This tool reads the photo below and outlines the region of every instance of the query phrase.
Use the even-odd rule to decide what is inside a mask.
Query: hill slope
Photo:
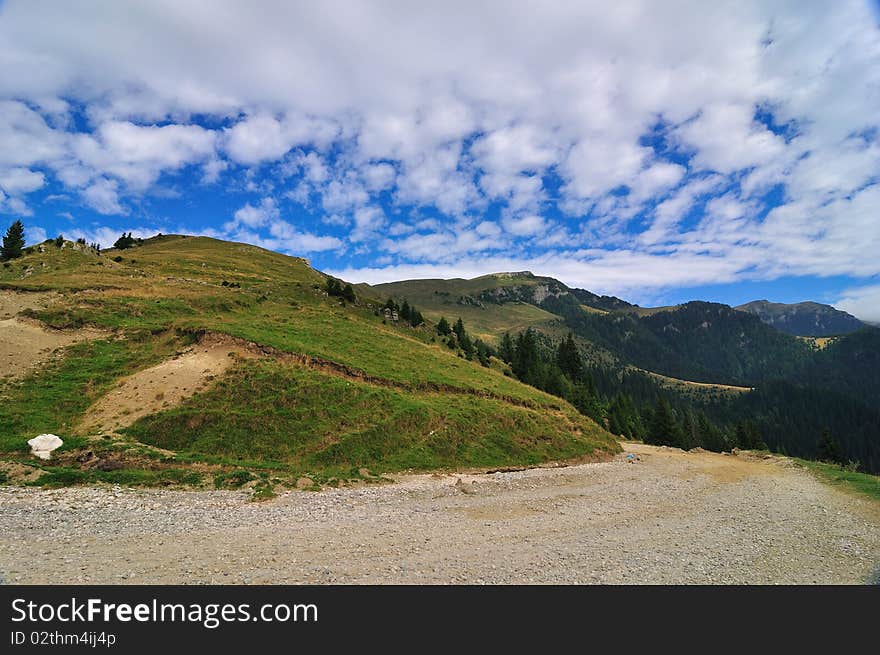
[[[757,315],[764,322],[783,332],[798,336],[823,337],[847,334],[864,327],[864,323],[846,312],[836,309],[832,306],[813,302],[804,302],[791,304],[773,303],[766,300],[757,300],[737,306],[736,310]]]
[[[699,445],[715,450],[761,442],[793,455],[811,458],[820,455],[819,443],[826,429],[840,448],[839,458],[856,461],[865,470],[880,471],[880,331],[870,326],[830,339],[796,337],[762,321],[758,315],[716,303],[694,301],[671,307],[643,308],[619,300],[571,288],[554,279],[525,273],[489,275],[471,280],[418,280],[379,285],[373,289],[412,300],[428,315],[462,316],[498,339],[506,330],[515,334],[530,326],[536,333],[542,361],[520,377],[541,388],[577,399],[555,371],[558,345],[571,331],[587,371],[580,382],[599,393],[589,412],[608,421],[609,429],[636,438],[652,438],[654,406],[660,396],[670,403],[676,425],[669,443]],[[537,309],[544,313],[529,325],[518,318]],[[507,359],[522,374],[525,364],[515,354]]]
[[[519,465],[611,453],[620,449],[609,434],[565,402],[434,345],[430,331],[386,325],[369,296],[347,304],[325,294],[326,277],[303,261],[251,246],[198,237],[161,236],[129,249],[98,254],[69,243],[59,249],[48,243],[0,269],[0,294],[46,298],[15,319],[33,321],[51,330],[102,329],[102,336],[67,348],[35,372],[1,383],[0,448],[6,458],[27,461],[25,441],[42,432],[58,433],[67,442],[49,468],[49,480],[140,480],[150,483],[195,479],[206,473],[221,480],[246,464],[268,472],[266,478],[292,483],[300,473],[310,473],[312,480],[359,475],[360,467],[379,472],[407,468]],[[106,395],[130,388],[148,408],[109,416]],[[219,341],[230,360],[201,366],[198,353]],[[184,382],[174,361],[193,360],[196,371]],[[191,476],[192,462],[210,463],[214,468],[200,468]]]

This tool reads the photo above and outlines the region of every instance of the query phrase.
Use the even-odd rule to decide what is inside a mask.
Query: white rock
[[[47,460],[51,458],[51,452],[63,445],[62,439],[54,434],[42,434],[27,441],[30,446],[32,454],[42,459]]]

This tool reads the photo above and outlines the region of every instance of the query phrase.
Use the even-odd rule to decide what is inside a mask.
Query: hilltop
[[[334,484],[347,479],[373,479],[394,470],[530,465],[552,460],[602,457],[620,450],[612,436],[565,401],[521,383],[498,370],[472,362],[435,341],[433,330],[388,323],[379,310],[379,300],[361,292],[353,303],[326,293],[328,277],[302,260],[248,245],[200,237],[161,235],[121,250],[98,251],[80,244],[46,242],[0,267],[0,288],[7,317],[6,334],[23,328],[70,337],[71,344],[28,367],[7,368],[0,406],[0,457],[10,463],[4,475],[22,475],[19,465],[33,466],[25,441],[41,432],[59,434],[66,444],[42,469],[43,484],[101,480],[155,484],[210,483],[221,486],[251,482],[267,492],[279,484]]]
[[[854,332],[865,326],[865,323],[848,313],[837,309],[829,305],[812,302],[803,302],[790,304],[770,302],[766,300],[758,300],[736,306],[736,310],[755,314],[764,322],[788,334],[807,337],[822,337],[835,336]]]

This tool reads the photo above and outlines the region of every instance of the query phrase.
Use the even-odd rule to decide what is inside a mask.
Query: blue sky
[[[259,15],[236,2],[6,2],[0,9],[0,223],[22,218],[32,241],[61,234],[109,245],[122,231],[202,234],[243,241],[308,258],[316,267],[353,281],[375,282],[414,277],[469,277],[499,270],[532,270],[596,292],[614,294],[647,306],[700,298],[736,304],[758,298],[787,302],[810,299],[832,303],[868,320],[880,320],[880,39],[876,2],[658,3],[511,5],[507,3],[266,3]]]

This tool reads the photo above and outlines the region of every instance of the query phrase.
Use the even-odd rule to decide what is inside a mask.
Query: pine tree
[[[132,233],[130,232],[128,233],[123,233],[121,237],[115,242],[113,247],[117,249],[126,249],[131,247],[141,240],[133,238]]]
[[[419,311],[414,308],[412,308],[410,316],[410,322],[413,327],[418,327],[424,323],[423,317]]]
[[[632,438],[628,417],[626,416],[620,393],[615,397],[609,406],[608,411],[608,431],[615,435]]]
[[[490,357],[492,353],[491,348],[480,339],[476,339],[474,343],[475,352],[478,360],[484,367],[488,367],[490,364]]]
[[[445,317],[441,317],[441,318],[436,326],[436,330],[439,335],[444,336],[448,336],[451,332],[451,328],[448,322]]]
[[[575,382],[581,380],[582,370],[582,364],[579,350],[573,338],[573,335],[570,331],[566,339],[560,342],[557,353],[557,364],[562,372]]]
[[[700,445],[700,432],[698,418],[692,409],[686,409],[683,419],[683,423],[680,429],[680,447],[685,450],[689,450]]]
[[[328,278],[326,285],[326,290],[329,296],[340,296],[342,291],[340,282],[334,278]]]
[[[584,384],[576,384],[573,390],[571,402],[580,413],[591,418],[601,425],[603,417],[601,407],[598,398],[595,394],[590,392],[589,388]]]
[[[724,452],[726,444],[720,430],[712,423],[704,412],[700,412],[697,419],[700,441],[699,445],[703,448],[715,452]]]
[[[459,317],[453,326],[452,330],[460,341],[463,339],[466,334],[465,328],[462,319]]]
[[[501,340],[499,348],[499,355],[502,360],[508,364],[513,361],[515,353],[515,348],[513,340],[508,332],[505,332]]]
[[[400,310],[400,318],[405,321],[409,322],[411,318],[411,308],[407,300],[404,300]]]
[[[515,349],[515,354],[511,365],[514,373],[520,380],[525,382],[534,386],[539,386],[541,376],[540,365],[540,359],[537,347],[537,341],[533,331],[530,327],[525,332],[521,332],[517,337]]]
[[[468,360],[472,359],[475,352],[474,346],[469,336],[466,331],[462,331],[461,335],[459,338],[459,346],[462,350]]]
[[[681,439],[679,432],[679,428],[668,402],[662,396],[658,396],[657,402],[654,409],[651,419],[648,438],[650,443],[669,446],[679,446]]]
[[[836,439],[832,437],[829,430],[826,428],[822,431],[817,448],[817,460],[835,463],[843,463],[843,458],[840,446]]]
[[[344,300],[352,303],[356,302],[356,296],[352,285],[348,282],[342,290],[341,294]]]
[[[24,226],[20,220],[16,220],[8,229],[2,241],[2,247],[0,247],[0,259],[7,260],[17,258],[21,256],[25,244],[24,237]]]

